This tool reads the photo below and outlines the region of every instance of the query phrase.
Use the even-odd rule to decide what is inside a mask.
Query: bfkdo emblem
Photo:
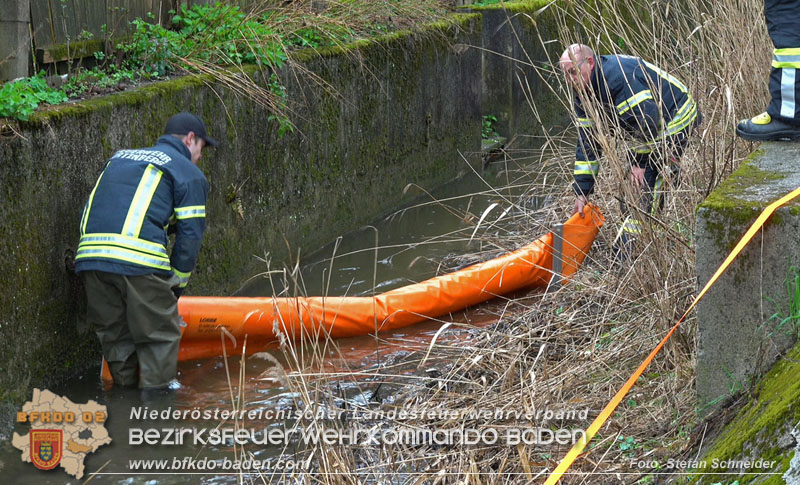
[[[30,445],[31,460],[36,467],[43,470],[49,470],[58,466],[62,458],[62,447],[63,437],[62,430],[30,430]]]

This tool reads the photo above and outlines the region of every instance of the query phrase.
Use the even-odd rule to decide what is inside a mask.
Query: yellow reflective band
[[[685,127],[686,124],[696,118],[697,114],[697,106],[693,102],[689,110],[685,115],[680,118],[671,121],[667,126],[667,130],[670,130],[675,127],[681,126]]]
[[[800,47],[795,47],[793,48],[786,48],[774,49],[773,52],[774,55],[800,55]]]
[[[663,178],[659,176],[657,179],[653,189],[653,198],[651,207],[650,212],[651,215],[656,215],[659,206],[660,198],[662,195]]]
[[[694,105],[693,97],[688,96],[686,101],[684,103],[678,110],[673,118],[672,122],[673,122],[682,118],[691,110]]]
[[[667,125],[666,129],[662,130],[656,139],[646,142],[647,145],[652,146],[662,142],[665,138],[673,135],[687,128],[697,117],[698,113],[696,104],[690,96],[678,111],[675,118]]]
[[[782,61],[772,60],[772,68],[791,68],[796,69],[800,68],[800,56],[791,56],[797,59],[796,60],[790,61]]]
[[[599,163],[596,161],[582,161],[576,160],[574,167],[574,175],[596,175],[599,171]]]
[[[112,245],[150,254],[156,256],[167,258],[168,256],[165,246],[142,239],[129,237],[117,234],[94,233],[84,235],[80,238],[79,247],[98,245]]]
[[[667,125],[667,128],[663,134],[663,136],[671,136],[681,131],[689,126],[697,117],[697,107],[693,100],[689,111],[686,115],[681,118],[674,120]]]
[[[642,230],[641,228],[641,224],[638,220],[628,217],[624,222],[622,226],[622,231],[632,234],[641,234]]]
[[[148,165],[140,181],[128,211],[121,233],[131,237],[137,237],[145,218],[146,214],[163,173],[152,165]]]
[[[590,118],[579,118],[581,117],[577,118],[577,123],[579,127],[591,127],[595,124],[594,123]]]
[[[81,234],[85,233],[91,208],[96,191],[105,172],[104,170],[100,175],[91,193],[83,212],[80,229]]]
[[[688,93],[688,88],[679,80],[656,66],[646,61],[643,61],[645,65],[658,74],[659,76],[675,86],[684,93]]]
[[[617,110],[620,116],[621,115],[639,104],[644,101],[649,99],[653,99],[652,92],[649,90],[645,90],[639,92],[617,105]]]
[[[174,213],[175,217],[179,220],[193,218],[198,218],[206,216],[205,206],[199,205],[201,206],[191,206],[176,208]]]
[[[652,149],[648,147],[638,147],[634,149],[634,152],[637,154],[648,154],[652,153]]]
[[[76,261],[81,259],[92,258],[96,258],[116,260],[153,268],[170,271],[170,263],[168,259],[151,256],[145,254],[114,246],[95,246],[79,247],[75,259]]]
[[[695,298],[681,317],[633,373],[588,427],[579,441],[575,443],[544,483],[544,485],[555,485],[563,476],[593,438],[605,424],[640,377],[681,324],[725,271],[752,239],[761,229],[767,220],[777,209],[800,195],[800,187],[791,192],[768,206],[758,217]]]
[[[185,288],[188,284],[189,279],[191,275],[191,272],[182,272],[173,267],[172,266],[172,270],[175,275],[179,278],[180,282],[179,287],[181,288]]]

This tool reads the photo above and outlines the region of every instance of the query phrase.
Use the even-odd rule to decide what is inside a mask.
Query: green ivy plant
[[[0,117],[4,117],[27,121],[31,115],[41,103],[56,104],[64,102],[68,99],[63,91],[51,88],[44,79],[44,73],[40,71],[38,75],[7,83],[0,87]]]
[[[98,65],[90,69],[79,68],[71,74],[62,90],[50,89],[46,84],[42,75],[3,85],[0,100],[0,117],[26,120],[40,103],[56,104],[84,94],[94,88],[104,89],[113,87],[125,82],[163,78],[177,73],[214,71],[213,66],[220,66],[223,73],[231,66],[254,64],[268,68],[272,73],[267,80],[267,89],[274,95],[277,112],[268,119],[277,123],[279,136],[294,130],[288,118],[280,114],[286,107],[286,91],[273,72],[288,60],[286,47],[291,46],[316,48],[340,43],[353,36],[348,28],[339,26],[323,27],[308,25],[285,32],[275,32],[276,21],[286,15],[269,10],[258,16],[248,15],[237,6],[218,2],[208,5],[183,6],[177,11],[172,11],[170,28],[154,23],[154,14],[147,14],[147,18],[132,20],[130,36],[115,46],[118,56],[111,51],[94,53]],[[91,33],[81,33],[81,38],[91,38]],[[103,25],[102,31],[105,36],[108,29]]]
[[[488,139],[498,137],[499,135],[495,128],[497,121],[497,117],[493,115],[484,115],[482,118],[482,129],[481,133],[483,139]]]

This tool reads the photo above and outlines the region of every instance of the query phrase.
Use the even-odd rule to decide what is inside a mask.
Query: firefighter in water
[[[779,140],[800,140],[800,76],[798,72],[800,65],[800,0],[765,0],[765,17],[768,31],[774,46],[769,85],[771,100],[765,112],[750,119],[739,121],[735,132],[742,138],[756,141]]]
[[[679,160],[685,149],[691,132],[701,121],[701,114],[687,87],[678,79],[656,66],[640,58],[622,55],[609,55],[597,56],[587,45],[573,44],[566,49],[560,59],[560,68],[575,92],[574,108],[578,126],[578,136],[573,185],[576,195],[574,212],[583,215],[583,209],[593,191],[602,150],[598,142],[597,121],[610,128],[618,127],[631,135],[640,144],[629,153],[630,164],[630,178],[641,194],[638,204],[644,213],[655,214],[664,205],[663,191],[664,176],[670,171],[675,178],[679,173]],[[627,216],[618,234],[615,246],[616,251],[629,251],[631,242],[641,231],[641,216],[629,211],[626,203],[621,201],[622,210]]]
[[[177,360],[180,337],[180,318],[177,311],[177,299],[183,291],[196,262],[205,228],[205,208],[210,185],[203,173],[196,165],[205,146],[217,146],[218,142],[207,135],[203,121],[191,113],[179,113],[168,120],[165,132],[151,148],[118,150],[107,163],[88,198],[80,223],[80,240],[75,259],[75,270],[83,280],[88,298],[87,321],[95,329],[115,384],[148,390],[176,388]],[[168,254],[167,227],[174,228],[176,235],[172,252]]]

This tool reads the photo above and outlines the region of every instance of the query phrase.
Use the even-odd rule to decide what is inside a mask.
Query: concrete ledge
[[[779,209],[710,291],[698,306],[697,405],[702,412],[710,411],[730,395],[749,387],[784,353],[794,344],[798,331],[798,321],[788,321],[781,327],[778,322],[790,315],[790,299],[787,293],[787,277],[790,291],[794,288],[794,268],[800,268],[800,199]],[[697,237],[696,268],[699,286],[704,286],[741,237],[768,204],[800,186],[800,143],[764,143],[725,181],[699,206],[697,213]]]
[[[495,116],[497,120],[495,127],[499,134],[507,138],[506,148],[512,150],[522,150],[534,148],[540,143],[540,136],[549,130],[556,133],[570,122],[569,113],[547,83],[532,62],[545,62],[560,55],[561,46],[555,43],[551,44],[551,52],[546,52],[540,39],[558,39],[558,28],[550,12],[536,12],[550,3],[546,0],[527,0],[522,2],[495,4],[471,9],[482,14],[483,43],[482,48],[482,97],[481,104],[482,114]]]
[[[696,475],[690,475],[692,484],[738,483],[742,485],[751,483],[770,484],[797,483],[798,465],[795,439],[797,424],[800,419],[800,380],[796,379],[800,371],[800,344],[773,367],[753,390],[751,398],[711,442],[706,445],[701,458],[696,460],[692,470]]]

